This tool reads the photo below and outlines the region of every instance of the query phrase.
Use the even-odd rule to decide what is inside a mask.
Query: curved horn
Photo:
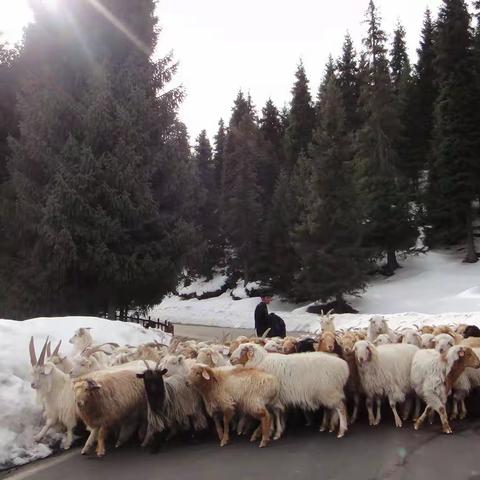
[[[47,350],[47,346],[49,342],[48,337],[47,338],[41,352],[40,356],[38,360],[38,364],[39,366],[43,366],[44,365],[46,350]]]
[[[30,341],[29,345],[30,359],[32,367],[35,367],[37,364],[37,360],[36,356],[34,342],[33,337],[32,335]]]
[[[155,370],[158,370],[161,360],[160,360],[156,363]]]
[[[47,358],[50,358],[52,356],[51,349],[51,343],[49,340],[47,343],[47,347],[46,352]]]
[[[269,328],[262,334],[261,338],[264,339],[265,339],[271,330],[271,328]]]
[[[150,367],[146,360],[143,360],[144,363],[148,371],[149,369],[150,371]]]
[[[62,342],[62,340],[60,340],[54,350],[52,355],[55,356],[57,356],[59,354],[59,350]]]

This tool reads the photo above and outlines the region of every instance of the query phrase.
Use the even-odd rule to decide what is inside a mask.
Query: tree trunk
[[[108,314],[107,312],[108,319],[115,320],[116,318],[116,306],[111,302],[109,302],[108,309]]]
[[[244,265],[244,286],[245,284],[246,286],[249,281],[249,271],[248,264],[245,260]]]
[[[463,261],[465,263],[476,263],[478,260],[478,256],[475,249],[475,245],[473,232],[471,207],[470,206],[467,213],[466,226],[467,231],[466,246],[466,255]]]
[[[394,248],[389,248],[387,251],[387,263],[386,267],[387,271],[392,273],[393,274],[396,269],[400,268],[400,266],[397,260],[396,256],[396,252]]]

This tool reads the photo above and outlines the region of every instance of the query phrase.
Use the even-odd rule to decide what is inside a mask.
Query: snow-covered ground
[[[385,314],[391,321],[392,326],[401,326],[410,323],[442,323],[457,322],[480,323],[480,262],[476,264],[462,264],[462,254],[454,251],[431,251],[427,253],[410,257],[401,262],[402,268],[393,276],[388,278],[382,277],[375,278],[365,292],[359,297],[348,298],[349,303],[361,313],[354,315],[335,315],[337,328],[365,326],[371,314]],[[259,298],[244,298],[235,302],[228,291],[218,297],[205,300],[183,300],[176,296],[166,297],[162,303],[153,309],[152,315],[177,323],[244,328],[253,328],[253,313]],[[288,330],[314,332],[320,328],[319,316],[306,312],[306,305],[294,305],[275,298],[269,308],[284,318]]]
[[[135,345],[163,339],[161,332],[145,329],[139,325],[90,317],[65,317],[61,318],[38,318],[21,322],[9,320],[0,320],[0,470],[8,466],[20,465],[36,459],[46,457],[52,452],[51,445],[62,437],[53,435],[47,441],[37,444],[32,437],[40,430],[42,423],[41,409],[36,401],[35,391],[30,386],[30,366],[28,346],[31,337],[33,335],[38,355],[48,335],[54,345],[62,339],[61,353],[69,353],[72,346],[68,341],[73,335],[75,330],[81,327],[92,327],[91,333],[94,341],[99,343],[108,342]]]

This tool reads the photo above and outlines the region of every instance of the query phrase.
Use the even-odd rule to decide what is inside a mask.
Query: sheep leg
[[[244,414],[242,414],[238,422],[236,431],[238,436],[243,435],[243,434],[245,430],[245,426],[247,421],[247,416]]]
[[[410,415],[410,414],[412,407],[412,398],[410,397],[408,397],[403,404],[401,408],[402,410],[402,419],[403,421],[407,421]]]
[[[360,402],[360,397],[356,392],[353,397],[354,402],[354,406],[352,414],[349,420],[349,424],[353,424],[356,422],[358,415],[359,406]]]
[[[305,420],[305,424],[307,427],[311,427],[313,423],[313,412],[307,411],[303,411],[303,415]]]
[[[214,422],[217,433],[220,442],[221,440],[222,442],[223,433],[223,429],[220,421],[219,414],[214,414],[213,417]]]
[[[370,426],[374,426],[375,424],[375,420],[373,412],[373,400],[371,397],[367,397],[366,402],[366,406],[368,414],[369,424]]]
[[[342,438],[345,434],[348,428],[347,421],[347,409],[345,403],[342,401],[338,407],[336,409],[339,419],[339,429],[338,433],[337,438]]]
[[[73,441],[73,431],[72,427],[69,427],[68,429],[67,427],[66,438],[63,442],[63,449],[66,450],[70,449],[71,445]]]
[[[418,420],[419,416],[420,416],[421,402],[419,397],[415,397],[415,407],[413,420],[414,422]]]
[[[376,410],[375,425],[379,425],[381,420],[381,409],[382,399],[379,397],[377,397],[376,400]]]
[[[283,429],[284,429],[282,422],[284,416],[284,412],[282,408],[277,407],[274,411],[275,423],[275,434],[273,438],[275,440],[276,440],[280,439],[283,433]]]
[[[424,411],[421,415],[416,421],[414,425],[414,429],[417,430],[421,427],[425,420],[431,408],[429,405],[427,405]]]
[[[36,442],[39,442],[47,433],[54,424],[55,422],[51,419],[47,419],[45,426],[40,430],[40,432],[33,437]]]
[[[452,420],[456,420],[458,417],[458,400],[455,398],[453,398],[452,401],[452,410],[450,415],[450,419]]]
[[[435,416],[435,412],[432,408],[429,412],[428,416],[429,424],[432,425],[433,425]]]
[[[97,457],[103,457],[105,454],[105,440],[107,432],[107,428],[103,426],[99,428],[98,432],[98,436],[96,453]]]
[[[270,431],[271,419],[268,409],[264,408],[258,412],[259,413],[255,412],[254,417],[261,421],[261,427],[257,427],[250,440],[251,442],[255,441],[257,437],[257,433],[259,430],[261,428],[262,438],[260,445],[260,448],[267,447],[270,437]]]
[[[222,447],[228,444],[229,440],[229,432],[230,422],[233,417],[235,413],[235,412],[234,408],[228,408],[224,411],[223,416],[223,423],[224,421],[223,430],[223,435],[222,440],[220,446]]]
[[[437,409],[436,410],[440,417],[442,424],[442,431],[447,434],[451,434],[453,433],[449,424],[448,419],[446,412],[445,406],[443,405]]]
[[[328,422],[329,424],[329,419],[330,413],[329,409],[325,408],[324,407],[322,422],[319,430],[320,432],[324,432],[327,428]]]
[[[135,431],[137,429],[138,423],[135,418],[128,420],[121,426],[117,441],[116,440],[115,448],[118,448],[126,442],[128,441]]]
[[[331,411],[329,427],[329,433],[333,433],[335,431],[337,424],[338,426],[339,417],[336,411],[334,410],[335,411]]]
[[[467,415],[467,411],[465,401],[464,399],[461,399],[460,404],[460,412],[459,419],[461,420],[465,419]]]
[[[90,434],[81,452],[82,455],[88,454],[91,449],[95,443],[97,439],[98,432],[98,428],[93,428],[90,432]]]
[[[394,415],[396,428],[397,427],[402,427],[403,425],[402,421],[399,415],[398,414],[396,407],[396,403],[395,400],[391,399],[389,402],[391,409]]]
[[[151,442],[153,438],[155,433],[154,428],[151,424],[150,421],[147,426],[147,430],[144,438],[142,442],[141,447],[144,448],[148,446]]]

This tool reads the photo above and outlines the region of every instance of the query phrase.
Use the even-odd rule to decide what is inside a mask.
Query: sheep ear
[[[254,354],[254,353],[253,349],[249,348],[247,350],[247,357],[249,360],[253,358]]]
[[[138,373],[136,375],[137,378],[142,379],[144,378],[144,374]]]
[[[211,377],[210,377],[209,373],[205,370],[203,370],[202,373],[202,377],[207,380],[210,380]]]
[[[162,369],[160,372],[160,376],[161,374],[162,376],[166,374],[168,371],[168,369],[164,369],[166,368]]]
[[[101,384],[99,384],[95,381],[91,379],[87,379],[86,381],[87,385],[87,390],[94,390],[99,389],[101,388]]]

